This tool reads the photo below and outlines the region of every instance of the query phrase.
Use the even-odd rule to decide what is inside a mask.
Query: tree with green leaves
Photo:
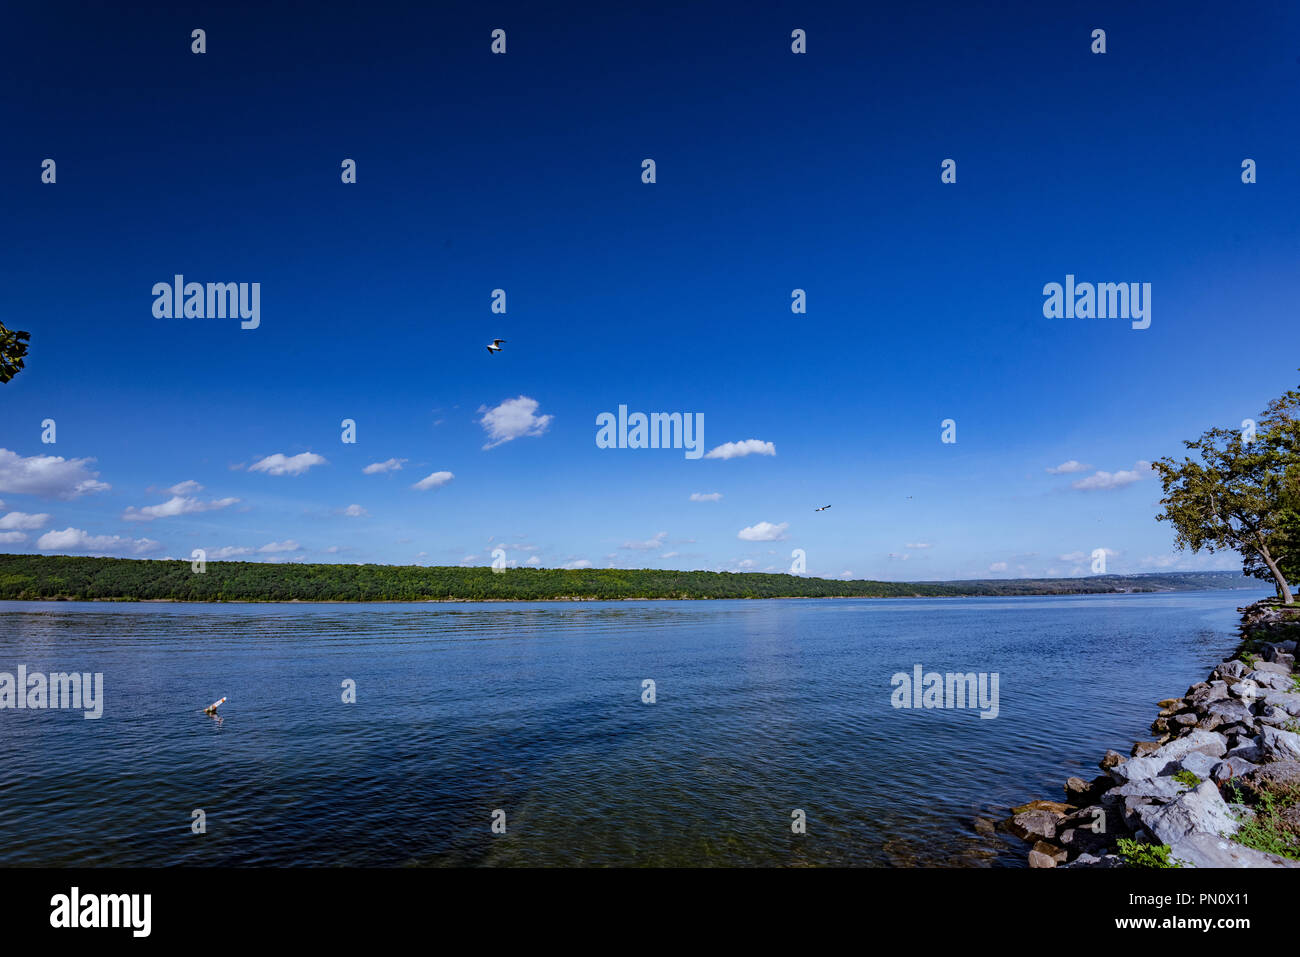
[[[1286,605],[1295,602],[1288,580],[1294,580],[1300,560],[1300,529],[1296,520],[1300,512],[1300,390],[1292,390],[1270,403],[1253,430],[1247,426],[1240,431],[1218,428],[1207,430],[1197,440],[1183,442],[1189,450],[1199,454],[1199,459],[1165,457],[1152,464],[1162,481],[1164,511],[1156,518],[1173,524],[1178,549],[1217,551],[1230,548],[1241,553],[1244,574],[1274,582],[1279,597]]]
[[[24,366],[24,360],[27,354],[27,343],[30,337],[29,333],[25,331],[10,331],[0,322],[0,383],[8,383]]]

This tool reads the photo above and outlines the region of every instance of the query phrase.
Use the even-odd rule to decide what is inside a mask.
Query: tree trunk
[[[1294,604],[1294,599],[1286,579],[1266,547],[1257,549],[1261,558],[1267,565],[1275,580],[1279,596],[1286,605]]]

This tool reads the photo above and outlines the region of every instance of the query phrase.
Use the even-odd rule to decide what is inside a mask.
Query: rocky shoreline
[[[1109,750],[1098,764],[1103,773],[1089,782],[1073,776],[1064,783],[1065,801],[1037,800],[1013,809],[1003,828],[1030,845],[1029,867],[1300,867],[1300,671],[1296,666],[1300,621],[1300,605],[1287,608],[1271,598],[1242,608],[1242,644],[1203,681],[1192,685],[1182,697],[1163,700],[1152,728],[1157,740],[1135,742],[1128,757]]]

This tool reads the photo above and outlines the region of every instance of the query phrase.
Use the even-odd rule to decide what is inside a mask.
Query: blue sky
[[[0,392],[0,550],[30,552],[274,560],[487,565],[496,546],[517,564],[780,570],[803,548],[808,574],[896,579],[1087,574],[1092,549],[1107,548],[1111,572],[1236,566],[1231,556],[1177,555],[1158,512],[1159,484],[1139,467],[1213,425],[1235,426],[1297,380],[1300,140],[1293,117],[1300,56],[1294,4],[1191,10],[1176,4],[1009,4],[998,8],[641,4],[565,12],[526,4],[219,9],[199,4],[130,13],[54,5],[5,12],[0,62],[8,104],[0,166],[0,321],[33,334],[28,367]],[[598,449],[596,415],[628,410],[703,414],[705,450],[752,439],[774,453],[687,459],[681,450]],[[1082,281],[1152,283],[1150,328],[1117,319],[1045,319],[1042,286],[1070,274]],[[151,288],[180,272],[191,282],[260,282],[260,327],[225,319],[155,318]],[[507,30],[507,54],[489,52],[493,28]],[[807,30],[808,53],[791,53],[792,29]],[[207,53],[190,53],[192,29],[206,29]],[[1242,159],[1256,160],[1258,183],[1241,183]],[[794,288],[807,290],[807,314],[790,312]],[[945,158],[957,160],[957,183],[939,182]],[[1094,28],[1106,29],[1107,53],[1090,53]],[[340,182],[343,159],[357,161],[357,183]],[[939,441],[945,418],[957,421],[957,443]],[[57,161],[57,182],[41,183],[43,159]],[[356,444],[341,442],[343,418],[356,420]],[[57,442],[42,444],[42,420],[56,420]],[[642,183],[642,159],[655,159],[657,182]],[[490,312],[496,288],[506,290],[507,313]],[[396,458],[401,470],[362,471]]]

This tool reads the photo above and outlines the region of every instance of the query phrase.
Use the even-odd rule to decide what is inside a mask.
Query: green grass
[[[1173,775],[1173,779],[1185,785],[1190,789],[1197,787],[1202,782],[1198,775],[1186,769],[1182,769]]]
[[[1243,816],[1238,818],[1240,827],[1233,839],[1244,846],[1291,859],[1300,860],[1300,816],[1286,813],[1300,806],[1300,783],[1293,782],[1262,787],[1254,806],[1254,819]],[[1241,792],[1233,783],[1232,788],[1236,803],[1241,803]]]
[[[1132,839],[1122,838],[1117,841],[1118,851],[1128,866],[1136,868],[1156,868],[1163,869],[1183,867],[1184,862],[1171,858],[1171,849],[1169,845],[1144,844]]]

